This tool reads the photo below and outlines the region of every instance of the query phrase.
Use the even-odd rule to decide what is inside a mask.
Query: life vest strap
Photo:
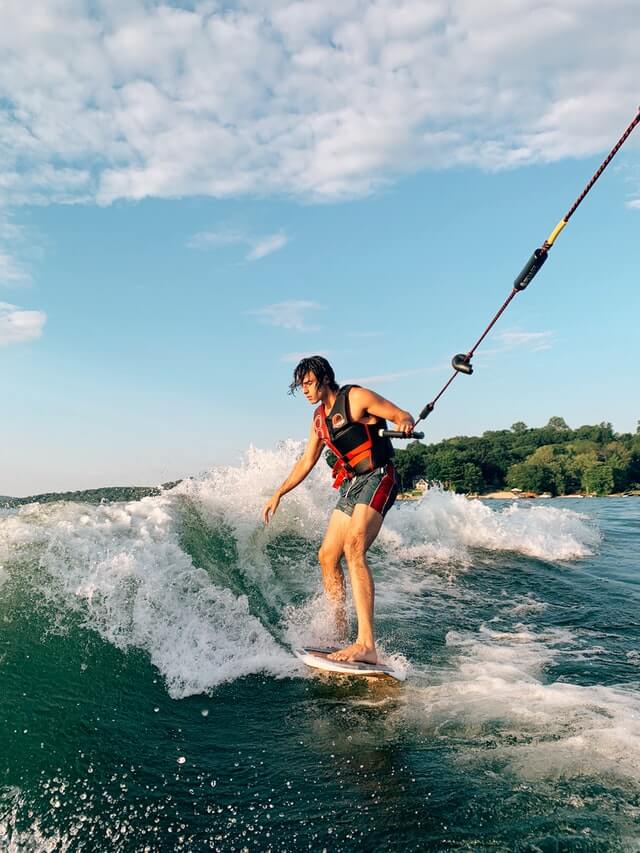
[[[338,489],[344,480],[353,478],[354,474],[344,462],[342,459],[338,459],[332,469],[332,476],[334,477],[333,488]]]
[[[349,464],[355,469],[358,464],[368,458],[371,458],[371,453],[372,443],[369,441],[360,446],[350,453],[348,455]]]

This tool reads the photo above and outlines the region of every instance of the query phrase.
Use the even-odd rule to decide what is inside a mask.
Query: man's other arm
[[[289,475],[265,505],[261,514],[266,525],[275,513],[282,497],[301,483],[308,475],[319,459],[323,448],[323,443],[317,436],[312,422],[309,439],[303,454],[294,465]]]

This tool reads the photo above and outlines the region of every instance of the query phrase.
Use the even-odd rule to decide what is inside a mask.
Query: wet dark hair
[[[300,387],[306,374],[312,372],[321,386],[326,379],[331,390],[337,391],[339,387],[335,380],[335,376],[334,371],[327,359],[319,355],[303,358],[294,369],[293,380],[289,387],[289,394],[294,394],[298,387]]]

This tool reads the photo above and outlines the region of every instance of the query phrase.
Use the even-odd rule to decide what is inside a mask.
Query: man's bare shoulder
[[[353,386],[349,392],[349,402],[360,402],[365,403],[372,400],[380,399],[380,395],[368,388],[360,386]]]
[[[380,397],[368,388],[358,386],[350,388],[349,395],[349,405],[352,417],[357,420],[367,414],[369,406]]]

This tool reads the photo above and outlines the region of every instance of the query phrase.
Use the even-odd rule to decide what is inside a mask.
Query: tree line
[[[0,496],[0,507],[6,507],[10,508],[35,502],[42,503],[56,502],[61,500],[94,504],[129,501],[137,501],[148,496],[157,496],[161,494],[163,489],[171,489],[181,481],[177,480],[157,486],[144,486],[104,487],[96,489],[62,492],[46,493],[20,498]]]
[[[523,422],[514,423],[510,430],[487,431],[480,437],[458,436],[428,446],[414,441],[403,450],[396,451],[396,464],[403,490],[411,489],[418,478],[440,483],[460,493],[481,493],[494,490],[518,488],[523,491],[556,495],[581,493],[603,495],[640,489],[640,420],[636,433],[617,434],[608,422],[571,429],[562,417],[553,416],[544,427],[530,428]]]

